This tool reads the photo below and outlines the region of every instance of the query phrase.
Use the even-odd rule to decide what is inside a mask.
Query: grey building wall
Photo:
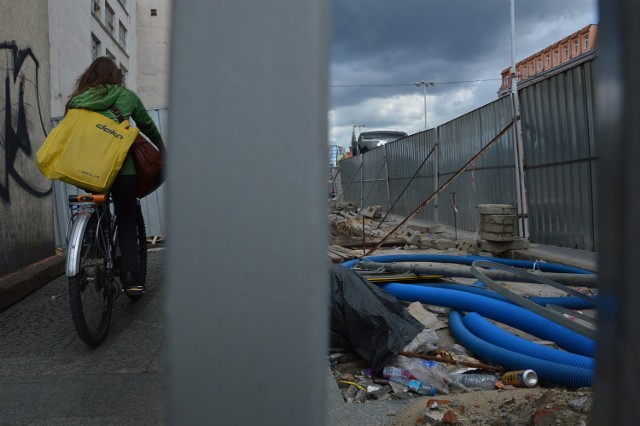
[[[126,72],[126,86],[135,91],[137,90],[137,17],[135,0],[48,0],[49,10],[49,33],[51,48],[51,66],[52,116],[56,117],[64,115],[64,107],[73,90],[76,80],[95,58],[92,49],[92,37],[99,42],[95,54],[99,56],[112,56],[118,66]],[[107,19],[107,9],[114,11],[114,15],[110,25]],[[126,37],[120,38],[120,23],[126,30]]]
[[[48,10],[39,0],[26,0],[22,1],[0,0],[0,75],[3,80],[0,90],[0,180],[0,275],[6,274],[54,254],[54,233],[51,183],[41,175],[34,162],[35,153],[43,142],[49,129],[50,115],[50,52],[48,32],[49,23]]]
[[[169,104],[168,94],[169,80],[169,60],[170,48],[172,0],[138,0],[137,4],[138,76],[138,94],[147,108],[166,108]]]

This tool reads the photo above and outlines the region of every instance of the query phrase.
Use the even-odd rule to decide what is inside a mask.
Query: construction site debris
[[[380,372],[390,359],[415,338],[425,327],[408,313],[396,298],[359,276],[355,271],[340,265],[333,265],[330,271],[330,342],[331,352],[356,352],[376,372]]]

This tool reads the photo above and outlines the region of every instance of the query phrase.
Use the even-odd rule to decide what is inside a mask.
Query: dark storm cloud
[[[411,83],[417,80],[448,82],[493,78],[497,89],[500,70],[510,65],[511,53],[510,0],[334,0],[332,18],[332,85],[356,85],[407,84],[407,86],[380,86],[373,88],[341,88],[332,90],[333,106],[355,104],[368,96],[383,96],[416,92]],[[572,0],[566,1],[545,0],[541,1],[515,1],[517,39],[525,40],[525,36],[542,22],[575,15],[593,2],[584,0]],[[525,50],[521,57],[534,52]],[[577,29],[569,28],[567,34]]]
[[[436,82],[428,90],[429,127],[441,124],[495,100],[500,83],[500,72],[511,64],[511,33],[510,0],[333,0],[332,17],[330,142],[344,145],[349,143],[354,123],[366,123],[367,127],[395,128],[411,132],[422,131],[427,112],[423,105],[423,88],[414,86],[414,82],[422,80]],[[597,23],[596,0],[515,0],[516,60],[522,59],[591,23]]]

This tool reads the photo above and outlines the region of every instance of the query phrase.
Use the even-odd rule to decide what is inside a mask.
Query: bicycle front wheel
[[[85,224],[78,220],[73,226],[84,226],[84,229],[78,229],[77,245],[73,250],[80,250],[78,273],[68,278],[69,282],[69,289],[70,305],[74,324],[77,332],[82,341],[91,346],[97,346],[101,344],[106,336],[109,326],[114,297],[107,266],[108,252],[108,233],[99,222],[96,214],[92,213]]]

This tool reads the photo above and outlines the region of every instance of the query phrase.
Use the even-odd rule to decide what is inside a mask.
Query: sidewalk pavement
[[[22,268],[16,272],[0,277],[0,313],[4,310],[23,299],[49,282],[65,273],[65,257],[61,255],[55,255],[35,263]]]

